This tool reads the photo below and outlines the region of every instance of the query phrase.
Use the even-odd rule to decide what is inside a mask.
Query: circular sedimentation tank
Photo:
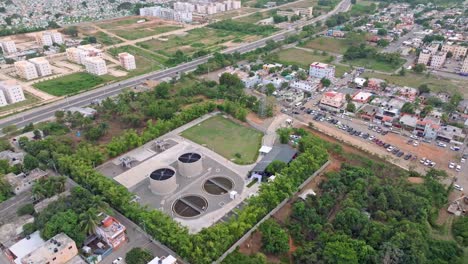
[[[205,181],[203,185],[203,189],[208,193],[214,195],[221,195],[226,194],[233,189],[234,185],[233,181],[227,177],[219,176],[217,177],[210,178]]]
[[[171,167],[165,167],[157,169],[150,174],[150,188],[153,193],[158,195],[162,195],[172,193],[177,188],[176,177],[176,170]]]
[[[188,152],[190,153],[185,153],[178,157],[178,168],[180,175],[181,175],[188,178],[195,177],[201,174],[203,170],[202,157],[203,156],[199,153],[193,152]]]
[[[197,195],[186,195],[176,200],[173,204],[172,210],[176,214],[181,217],[185,218],[189,218],[198,216],[202,214],[207,210],[208,206],[208,202],[204,197]]]

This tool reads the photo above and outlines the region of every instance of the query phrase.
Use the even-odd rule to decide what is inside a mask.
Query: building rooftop
[[[121,224],[118,220],[111,216],[107,216],[101,222],[99,227],[105,234],[108,238],[114,238],[120,234],[125,231],[125,226]]]
[[[272,162],[276,160],[282,161],[286,163],[288,163],[294,158],[297,153],[295,149],[290,146],[286,144],[283,144],[279,145],[273,146],[273,148],[263,157],[261,161],[256,164],[252,171],[257,172],[264,172],[268,165]]]
[[[35,57],[37,58],[33,58],[29,59],[30,62],[39,63],[48,63],[47,59],[46,59],[43,57]]]
[[[9,252],[13,254],[14,262],[17,264],[21,264],[21,259],[36,249],[40,247],[46,243],[40,236],[40,234],[38,230],[27,237],[19,241],[15,244],[9,248]]]
[[[50,256],[62,251],[66,248],[75,243],[70,237],[63,233],[59,233],[44,243],[43,243],[37,247],[31,252],[24,256],[22,260],[23,263],[46,263]]]
[[[147,264],[173,264],[177,263],[177,259],[171,255],[170,255],[166,257],[156,257]]]
[[[335,66],[324,63],[318,62],[314,62],[310,64],[311,67],[326,68],[335,68]]]

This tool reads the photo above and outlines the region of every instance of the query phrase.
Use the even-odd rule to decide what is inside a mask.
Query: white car
[[[426,160],[426,159],[424,156],[420,161],[421,164],[424,164]]]
[[[432,161],[429,166],[431,167],[435,167],[436,165],[436,163]]]
[[[461,166],[460,165],[456,165],[455,171],[456,170],[458,172],[462,171],[461,170]]]
[[[425,166],[429,166],[430,165],[432,161],[428,159],[428,161],[427,159],[424,163]]]
[[[113,261],[112,264],[118,264],[122,262],[123,258],[121,257],[119,257]]]
[[[455,167],[455,163],[451,162],[450,162],[448,166],[449,169],[454,169]]]
[[[461,158],[461,163],[465,163],[466,161],[466,159],[465,158]]]
[[[448,146],[444,143],[440,142],[439,143],[438,141],[437,146],[445,148],[446,147]]]
[[[417,142],[416,140],[413,144],[413,146],[417,147],[419,144],[418,140]]]
[[[456,146],[452,146],[449,148],[453,151],[459,151],[460,149],[460,147]]]
[[[393,151],[394,147],[393,146],[389,146],[387,149],[388,153],[389,152]]]
[[[415,135],[410,135],[410,138],[412,139],[416,139],[419,138]]]
[[[371,141],[376,137],[372,136],[371,136],[367,139]]]
[[[459,186],[461,185],[455,184],[453,185],[454,189],[455,189],[459,191],[463,191],[463,187]]]

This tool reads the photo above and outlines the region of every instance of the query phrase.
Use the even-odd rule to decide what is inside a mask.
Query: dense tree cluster
[[[347,49],[344,55],[344,60],[351,61],[357,59],[363,59],[367,58],[370,59],[374,59],[378,61],[387,63],[394,66],[399,66],[403,61],[398,53],[379,53],[376,49],[365,45],[366,44],[362,44],[358,46],[352,46]]]
[[[321,183],[319,197],[310,197],[305,201],[296,202],[293,207],[292,221],[288,227],[297,244],[301,245],[295,254],[295,263],[307,263],[311,261],[315,263],[455,263],[462,263],[462,250],[453,242],[432,239],[427,222],[432,222],[437,213],[439,208],[445,204],[448,191],[432,175],[438,173],[427,174],[424,184],[414,185],[405,180],[405,176],[390,178],[386,175],[382,177],[377,176],[374,169],[351,166],[344,164],[339,172],[328,173],[327,180]]]
[[[208,27],[210,27],[216,29],[220,29],[222,30],[238,32],[246,34],[259,35],[266,36],[271,34],[276,31],[275,27],[268,25],[257,25],[250,23],[241,22],[229,19],[225,20],[223,20],[218,22],[209,24]]]

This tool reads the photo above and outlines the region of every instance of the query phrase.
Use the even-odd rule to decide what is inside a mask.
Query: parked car
[[[408,160],[413,156],[411,154],[407,154],[406,156],[405,154],[404,160]]]
[[[455,167],[455,163],[451,162],[450,162],[448,166],[449,169],[454,169]]]
[[[455,184],[453,186],[455,190],[462,191],[463,191],[463,187],[459,186],[461,185]]]
[[[442,142],[438,142],[437,145],[437,146],[445,148],[446,147],[448,146],[446,144]]]
[[[461,165],[456,165],[455,171],[456,170],[458,172],[462,171],[461,170]]]
[[[397,153],[397,157],[400,157],[404,155],[404,152],[400,151]]]
[[[416,140],[413,144],[413,146],[417,147],[418,145],[419,147],[419,142],[417,141]]]
[[[417,136],[412,134],[411,136],[410,134],[410,138],[413,139],[417,139],[418,137]]]
[[[459,151],[460,149],[460,147],[456,146],[452,146],[449,148],[453,151]]]
[[[118,259],[113,260],[112,264],[118,264],[122,262],[123,258],[121,257],[116,258]]]
[[[387,149],[388,152],[392,152],[394,148],[392,147],[394,146],[389,146]]]

